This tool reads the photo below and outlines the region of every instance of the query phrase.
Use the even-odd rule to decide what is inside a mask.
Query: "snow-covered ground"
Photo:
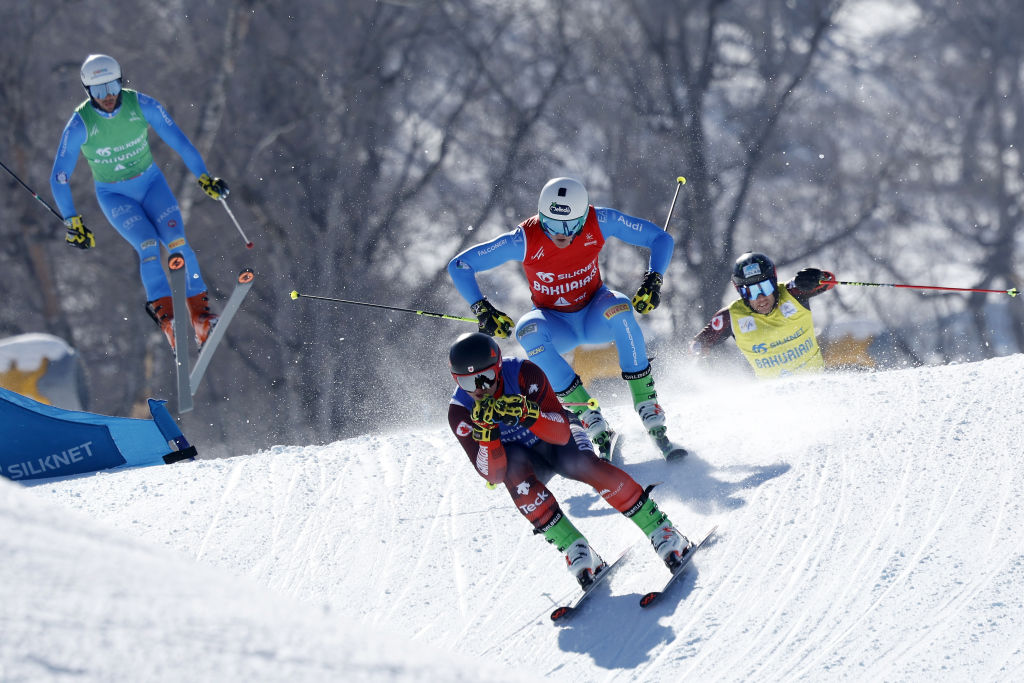
[[[102,474],[27,487],[0,481],[0,680],[495,680],[759,680],[1020,680],[1024,672],[1024,467],[1021,461],[1024,355],[971,364],[757,383],[702,374],[687,368],[660,371],[659,385],[673,434],[695,451],[688,459],[670,465],[657,458],[627,406],[606,410],[626,435],[625,468],[642,484],[661,482],[655,496],[685,533],[696,537],[716,523],[720,533],[663,601],[645,612],[636,603],[665,573],[648,547],[641,547],[585,610],[560,628],[547,615],[573,585],[558,554],[531,531],[502,490],[487,491],[444,425],[413,433],[380,433],[323,446],[289,446],[237,457]],[[606,557],[639,539],[639,532],[584,485],[556,478],[550,486],[579,526]]]

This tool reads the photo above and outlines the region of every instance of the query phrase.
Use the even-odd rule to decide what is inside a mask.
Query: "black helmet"
[[[467,375],[476,373],[496,365],[500,366],[502,356],[500,348],[491,336],[481,333],[475,332],[460,335],[450,348],[449,355],[450,368],[453,375]]]
[[[751,299],[751,286],[767,281],[771,282],[771,292],[764,293],[772,293],[778,291],[776,268],[771,259],[762,253],[756,252],[747,252],[740,256],[734,264],[731,279],[732,283],[743,299],[749,303]],[[776,295],[776,305],[779,299]]]
[[[767,280],[771,280],[773,285],[777,285],[776,267],[769,257],[761,253],[755,252],[747,252],[739,257],[734,264],[731,279],[734,286],[748,285]]]

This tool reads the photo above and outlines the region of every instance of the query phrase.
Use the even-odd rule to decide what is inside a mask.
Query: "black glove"
[[[95,239],[92,232],[86,228],[80,215],[76,215],[69,218],[64,221],[67,230],[66,243],[71,246],[81,249],[86,249],[95,247]]]
[[[836,285],[836,278],[831,272],[825,271],[815,268],[805,268],[797,272],[793,280],[794,285],[803,292],[812,293],[827,291]]]
[[[230,191],[226,183],[221,178],[211,178],[208,174],[204,173],[198,179],[198,183],[207,195],[216,200],[220,200],[229,196]]]
[[[493,307],[487,299],[483,298],[471,305],[471,310],[478,319],[480,332],[491,336],[506,338],[510,336],[514,323],[511,318],[504,313]]]
[[[539,417],[540,412],[538,404],[522,395],[509,395],[490,399],[491,405],[491,412],[496,420],[507,426],[521,425],[525,427],[531,426]]]
[[[660,303],[660,289],[663,283],[663,279],[662,275],[654,271],[648,271],[645,275],[644,279],[637,292],[632,299],[632,305],[637,312],[643,314],[647,314],[654,310]]]

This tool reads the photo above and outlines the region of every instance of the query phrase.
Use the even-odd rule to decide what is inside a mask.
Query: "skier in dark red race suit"
[[[499,346],[489,335],[469,332],[459,337],[449,350],[450,370],[458,385],[449,405],[449,425],[478,473],[492,485],[504,484],[520,513],[565,556],[569,571],[585,589],[604,562],[592,549],[584,536],[561,510],[556,499],[544,482],[554,473],[593,486],[609,504],[634,522],[650,539],[661,560],[672,570],[693,545],[677,530],[644,489],[625,472],[597,456],[592,443],[580,425],[571,422],[541,368],[530,361],[510,357],[503,360]]]

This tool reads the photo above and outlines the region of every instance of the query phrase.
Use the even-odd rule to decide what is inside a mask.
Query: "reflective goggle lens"
[[[119,79],[102,84],[88,86],[89,93],[95,99],[100,100],[110,95],[117,96],[121,91],[121,81]]]
[[[487,388],[494,384],[496,377],[496,367],[490,367],[480,372],[463,375],[452,374],[460,387],[468,392],[473,392],[480,388]]]
[[[583,228],[586,216],[575,219],[566,221],[549,218],[541,214],[539,217],[542,228],[551,236],[559,236],[557,235],[572,236],[578,234]]]
[[[752,300],[762,295],[770,295],[775,292],[775,288],[770,280],[767,280],[749,285],[740,286],[739,290],[742,297],[747,300]]]

